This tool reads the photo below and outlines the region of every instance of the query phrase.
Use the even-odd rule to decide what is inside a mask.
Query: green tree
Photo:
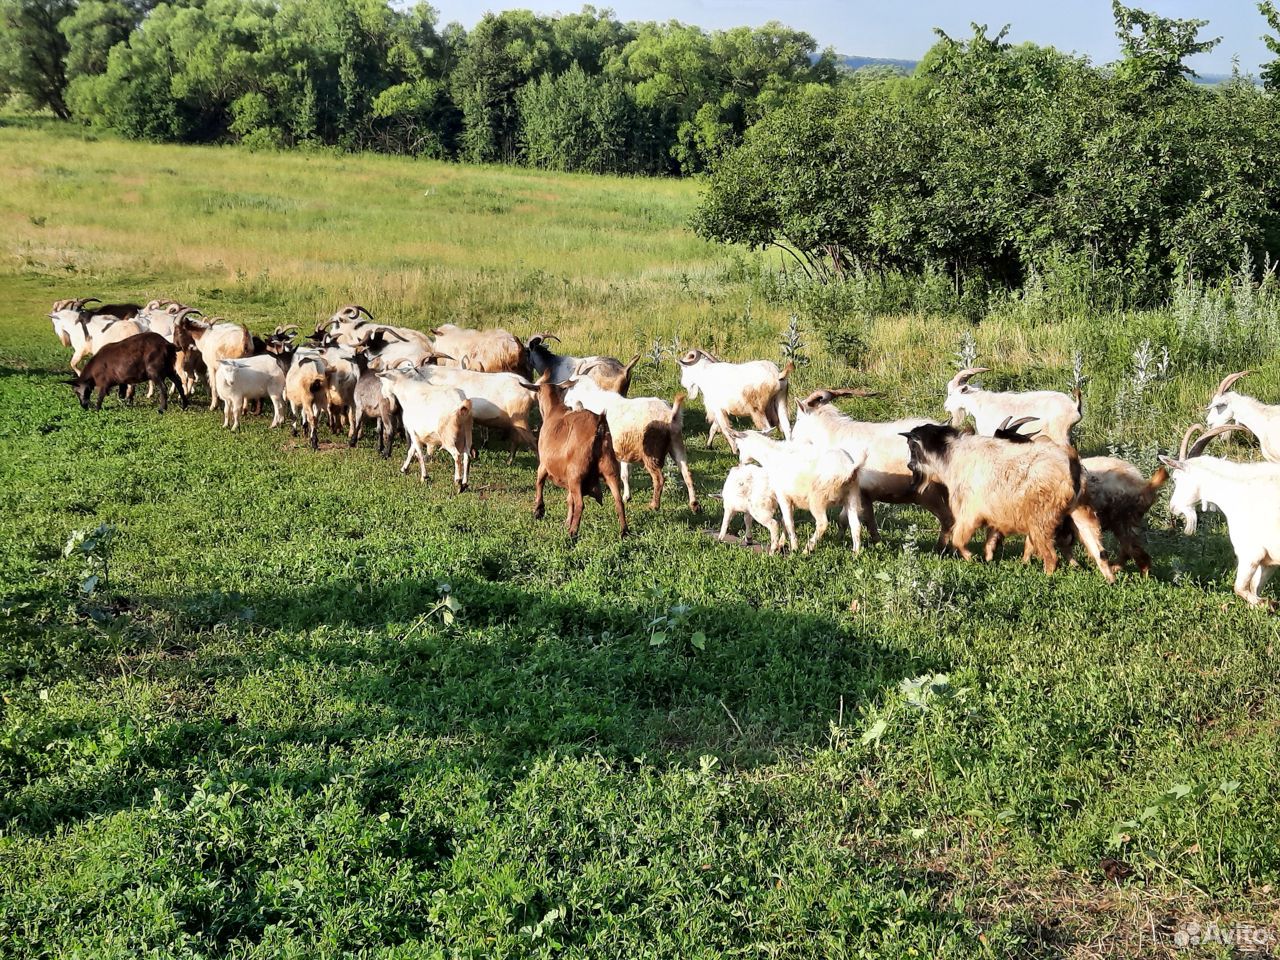
[[[1196,74],[1185,62],[1188,57],[1211,51],[1222,39],[1199,40],[1200,31],[1209,24],[1207,20],[1168,18],[1133,7],[1126,7],[1117,0],[1113,0],[1112,7],[1117,36],[1121,42],[1123,57],[1116,69],[1119,78],[1139,93],[1148,94],[1166,91]]]
[[[68,52],[68,42],[59,25],[75,12],[76,0],[0,0],[0,89],[23,96],[37,109],[49,109],[57,116],[65,119],[71,115],[66,100],[67,75],[65,63]]]
[[[521,133],[525,162],[531,165],[552,169],[598,173],[611,172],[633,172],[644,168],[643,152],[635,143],[640,124],[635,103],[629,90],[617,80],[588,74],[576,63],[554,79],[546,74],[522,88],[517,97],[521,118]]]
[[[1270,32],[1261,37],[1268,50],[1274,55],[1274,59],[1262,65],[1261,74],[1265,88],[1270,91],[1280,90],[1280,12],[1272,0],[1261,0],[1257,6],[1266,21]]]

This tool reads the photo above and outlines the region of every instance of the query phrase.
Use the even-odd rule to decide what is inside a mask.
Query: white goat
[[[755,461],[765,469],[782,515],[782,520],[792,551],[797,549],[793,512],[796,507],[807,510],[814,518],[815,530],[806,547],[806,552],[811,552],[828,528],[828,511],[834,508],[842,510],[847,518],[854,553],[861,549],[861,532],[857,509],[859,494],[857,473],[866,457],[856,461],[843,450],[788,440],[774,440],[755,430],[726,435],[736,440],[741,462]]]
[[[243,325],[221,321],[216,317],[206,322],[194,320],[191,316],[200,312],[192,308],[184,308],[174,319],[174,342],[178,350],[198,355],[209,373],[209,384],[211,397],[209,410],[217,409],[218,396],[215,373],[220,362],[225,359],[236,359],[251,355],[253,351],[252,336]]]
[[[614,452],[619,462],[625,502],[630,502],[629,468],[632,463],[641,463],[652,480],[653,490],[650,509],[659,509],[664,484],[663,469],[668,453],[677,465],[686,488],[690,510],[697,512],[699,507],[689,466],[682,430],[682,406],[686,394],[679,392],[672,405],[656,397],[628,398],[601,387],[592,379],[582,377],[565,382],[570,385],[563,398],[564,405],[572,407],[576,404],[594,413],[605,416],[612,439]]]
[[[768,361],[753,361],[742,363],[723,362],[705,351],[694,349],[679,359],[681,383],[693,400],[702,394],[708,418],[711,422],[707,443],[710,448],[717,432],[723,433],[735,454],[737,449],[729,416],[750,416],[757,430],[766,431],[774,427],[780,428],[783,437],[789,439],[792,433],[787,411],[788,379],[795,365],[789,363],[780,371],[776,364]]]
[[[472,443],[473,403],[462,391],[454,387],[430,384],[411,377],[381,374],[384,397],[399,403],[406,433],[409,439],[409,450],[400,471],[405,473],[415,455],[419,460],[421,481],[426,481],[426,459],[440,446],[450,453],[454,463],[454,482],[459,493],[464,492],[468,485]]]
[[[1079,390],[1074,397],[1054,391],[1012,392],[993,392],[984,390],[969,383],[970,378],[991,368],[973,367],[959,371],[947,385],[947,397],[944,405],[951,418],[952,425],[958,427],[963,424],[966,414],[973,417],[977,433],[992,437],[1004,420],[1030,417],[1033,426],[1028,432],[1038,431],[1041,435],[1062,444],[1070,443],[1071,428],[1081,420],[1082,412]]]
[[[219,363],[215,376],[218,394],[224,406],[223,426],[238,432],[242,412],[249,401],[270,399],[274,414],[270,427],[274,428],[284,423],[286,372],[290,365],[291,355],[266,355],[224,360]]]
[[[524,343],[505,329],[480,330],[463,328],[453,324],[443,324],[432,331],[435,338],[431,346],[443,358],[448,358],[445,366],[466,365],[466,369],[490,373],[507,372],[526,376],[529,372],[528,354]]]
[[[744,515],[744,543],[750,543],[753,520],[766,527],[770,535],[769,552],[774,555],[780,550],[782,541],[777,520],[778,503],[767,473],[763,467],[753,464],[740,464],[729,471],[722,490],[723,516],[719,537],[722,542],[726,540],[732,519],[739,513]]]
[[[841,448],[856,460],[865,454],[865,461],[859,471],[859,517],[872,543],[880,540],[872,503],[917,504],[928,510],[938,519],[940,526],[938,550],[946,549],[952,522],[952,515],[945,489],[935,484],[918,485],[910,467],[910,450],[904,434],[918,426],[932,422],[923,418],[911,418],[888,422],[870,422],[856,421],[840,412],[834,405],[835,398],[850,396],[874,396],[872,392],[859,389],[817,390],[798,403],[792,439],[821,446]]]
[[[1247,370],[1231,374],[1221,382],[1208,406],[1206,421],[1208,427],[1213,428],[1230,423],[1235,423],[1244,426],[1258,438],[1263,457],[1269,462],[1280,463],[1280,406],[1265,404],[1249,396],[1231,390],[1236,382],[1251,372]]]
[[[307,431],[309,442],[313,450],[318,448],[318,422],[322,413],[327,413],[327,368],[322,358],[312,355],[295,360],[286,374],[286,387],[285,394],[294,419],[292,433],[297,437],[300,426]]]
[[[1173,475],[1174,487],[1169,506],[1171,513],[1185,519],[1185,532],[1189,535],[1196,531],[1196,508],[1212,502],[1224,515],[1238,564],[1233,591],[1253,606],[1265,605],[1260,592],[1280,562],[1280,464],[1253,462],[1244,463],[1198,455],[1212,438],[1226,432],[1246,429],[1239,425],[1222,425],[1205,432],[1189,452],[1186,445],[1199,424],[1186,431],[1178,458],[1161,456],[1161,460]]]
[[[414,368],[412,375],[429,383],[455,387],[460,390],[473,402],[472,411],[474,422],[490,428],[507,432],[510,437],[510,462],[514,460],[516,443],[536,450],[537,443],[530,425],[530,414],[537,401],[535,393],[528,388],[532,386],[527,379],[512,373],[486,373],[454,368],[427,365]]]

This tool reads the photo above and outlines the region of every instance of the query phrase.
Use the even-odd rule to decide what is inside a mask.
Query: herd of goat
[[[918,418],[879,423],[854,420],[834,407],[837,398],[872,395],[861,389],[819,389],[797,403],[791,424],[788,393],[791,368],[760,360],[733,364],[697,348],[678,358],[683,390],[672,400],[627,397],[635,363],[602,356],[575,357],[552,352],[546,332],[522,341],[508,331],[439,326],[430,333],[378,322],[358,304],[344,307],[297,344],[298,326],[278,327],[266,337],[173,301],[112,305],[84,298],[56,302],[50,314],[55,333],[72,351],[73,386],[85,408],[117,389],[122,398],[146,381],[164,411],[170,391],[185,405],[199,382],[207,384],[211,410],[222,404],[224,426],[236,431],[247,407],[272,403],[274,428],[291,416],[294,435],[303,430],[315,449],[321,421],[356,445],[370,420],[377,424],[379,453],[389,458],[396,435],[407,438],[406,472],[416,456],[424,481],[427,457],[442,448],[452,456],[458,492],[467,489],[476,424],[501,433],[538,454],[534,516],[542,517],[546,480],[567,490],[567,530],[576,535],[587,495],[603,504],[602,484],[608,487],[624,535],[631,465],[641,464],[653,481],[651,509],[660,507],[667,457],[678,466],[692,511],[700,509],[681,431],[683,402],[701,396],[709,424],[708,447],[720,432],[740,460],[723,483],[722,541],[736,515],[744,514],[744,540],[750,542],[753,520],[769,530],[769,552],[798,547],[793,512],[808,511],[816,525],[806,549],[813,550],[837,512],[858,552],[864,527],[871,541],[878,539],[873,503],[916,504],[939,520],[938,547],[970,558],[970,539],[984,529],[987,561],[1007,535],[1025,536],[1024,561],[1037,556],[1048,574],[1080,544],[1109,583],[1128,560],[1146,575],[1152,562],[1144,544],[1145,517],[1164,483],[1175,480],[1169,510],[1194,534],[1198,508],[1212,504],[1224,513],[1238,562],[1234,591],[1252,605],[1265,604],[1259,593],[1280,559],[1280,406],[1268,406],[1233,389],[1247,371],[1226,377],[1208,404],[1205,424],[1188,428],[1176,457],[1164,456],[1152,477],[1117,457],[1078,457],[1070,433],[1081,418],[1080,397],[1056,392],[989,392],[970,382],[987,368],[962,369],[947,385],[948,425]],[[1232,430],[1257,435],[1265,462],[1240,462],[1202,455],[1211,439]],[[1103,532],[1112,533],[1120,550],[1112,560],[1103,549]],[[737,431],[729,418],[750,417],[755,430]],[[536,434],[531,417],[535,404],[541,419]]]

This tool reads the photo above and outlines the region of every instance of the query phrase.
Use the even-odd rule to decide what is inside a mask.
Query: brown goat
[[[1119,553],[1112,565],[1113,570],[1120,571],[1128,560],[1133,560],[1143,576],[1149,575],[1152,560],[1145,547],[1145,519],[1160,489],[1170,479],[1167,469],[1161,466],[1147,480],[1134,465],[1122,459],[1106,456],[1083,458],[1080,462],[1084,472],[1081,501],[1093,510],[1103,531],[1112,533],[1119,545]],[[1008,417],[995,432],[995,437],[1016,443],[1051,443],[1050,438],[1019,432],[1019,428],[1033,419],[1028,417],[1012,422]],[[1068,523],[1057,532],[1058,549],[1069,559],[1074,549],[1075,529]],[[998,545],[999,537],[993,537],[987,548],[992,555]],[[1024,548],[1024,560],[1029,557]]]
[[[113,388],[118,388],[123,399],[127,387],[137,383],[149,381],[159,389],[158,413],[167,410],[167,396],[164,380],[172,382],[184,409],[187,405],[187,397],[175,368],[177,350],[173,344],[157,333],[145,332],[120,341],[107,344],[91,358],[80,375],[68,381],[78,396],[82,407],[88,410],[90,397],[96,388],[98,395],[95,409],[101,409],[106,394]]]
[[[955,518],[950,543],[966,560],[971,558],[967,543],[980,526],[989,528],[988,550],[994,540],[990,535],[1026,534],[1029,548],[1027,556],[1034,554],[1042,560],[1046,574],[1057,569],[1056,536],[1063,524],[1072,524],[1085,547],[1108,582],[1114,582],[1114,574],[1102,551],[1100,526],[1092,509],[1082,500],[1083,470],[1074,449],[1053,443],[1011,444],[999,438],[972,436],[953,427],[929,424],[905,432],[911,452],[911,470],[920,480],[945,485]]]
[[[620,467],[605,417],[586,410],[570,410],[563,401],[565,388],[550,382],[545,376],[535,384],[521,383],[525,388],[536,392],[543,424],[538,439],[539,462],[536,480],[535,519],[541,519],[544,514],[544,486],[547,479],[566,490],[568,508],[565,526],[571,536],[576,537],[581,520],[585,494],[602,504],[601,479],[607,484],[613,499],[622,537],[628,532],[620,484]]]

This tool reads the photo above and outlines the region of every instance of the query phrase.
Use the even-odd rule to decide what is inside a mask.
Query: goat
[[[415,368],[413,375],[432,383],[451,386],[461,389],[473,403],[473,416],[475,423],[506,432],[510,438],[510,454],[508,462],[513,462],[517,443],[535,450],[539,447],[530,425],[530,415],[536,400],[529,390],[532,385],[526,378],[510,373],[487,373],[429,364]]]
[[[451,358],[436,353],[430,342],[406,337],[393,327],[371,326],[366,328],[354,345],[367,351],[372,361],[371,365],[378,369],[389,370],[406,363],[414,367]]]
[[[300,425],[307,431],[309,442],[313,450],[318,449],[318,437],[317,426],[321,414],[327,415],[328,400],[327,389],[328,385],[327,368],[323,359],[316,356],[306,356],[299,360],[295,357],[296,362],[291,365],[286,375],[285,395],[293,416],[292,435],[297,437]]]
[[[390,457],[399,409],[393,395],[388,397],[378,373],[370,367],[368,353],[362,348],[356,348],[352,361],[360,371],[353,397],[353,406],[350,419],[349,446],[355,448],[363,432],[365,417],[374,417],[378,425],[378,448],[380,456],[385,459]]]
[[[286,377],[292,361],[292,349],[279,354],[266,354],[220,361],[215,377],[219,396],[224,406],[223,426],[235,431],[239,429],[241,415],[248,401],[270,399],[273,407],[273,417],[270,428],[280,426],[284,421]]]
[[[83,409],[88,409],[91,394],[96,388],[98,395],[95,409],[100,410],[106,394],[113,388],[118,388],[123,399],[127,387],[147,380],[159,388],[158,412],[163,413],[167,408],[166,380],[172,382],[184,409],[187,405],[187,398],[175,369],[176,351],[173,345],[157,333],[143,332],[133,337],[104,345],[85,366],[84,371],[75,378],[67,381],[74,388]]]
[[[219,400],[217,383],[213,374],[222,360],[246,357],[253,353],[253,343],[251,334],[243,325],[224,322],[216,317],[204,322],[192,318],[200,312],[191,308],[184,308],[174,319],[174,342],[177,349],[198,354],[205,368],[209,372],[210,410],[215,410]]]
[[[549,333],[542,333],[530,337],[527,342],[528,362],[534,375],[548,374],[552,382],[559,383],[576,378],[587,377],[603,390],[611,391],[625,397],[629,388],[634,368],[642,356],[638,353],[626,364],[615,358],[603,356],[578,357],[555,354],[546,345],[546,341],[553,339],[559,342],[559,337]]]
[[[659,509],[665,481],[662,473],[668,453],[679,469],[686,488],[690,511],[699,512],[699,507],[685,449],[682,426],[682,407],[686,395],[681,391],[670,405],[658,398],[627,398],[601,387],[589,378],[566,380],[565,405],[581,404],[586,410],[606,416],[612,440],[614,452],[620,462],[624,501],[630,503],[629,471],[632,463],[641,463],[652,480],[653,490],[650,509]]]
[[[384,397],[397,404],[402,412],[404,428],[409,441],[409,449],[400,473],[405,473],[416,454],[419,462],[421,482],[426,480],[426,458],[432,455],[438,445],[449,452],[454,462],[454,481],[458,493],[465,492],[468,486],[472,441],[472,401],[458,388],[426,383],[411,377],[394,377],[385,374],[380,376]]]
[[[1269,462],[1280,463],[1280,406],[1265,404],[1250,396],[1235,392],[1232,388],[1239,380],[1251,372],[1247,370],[1229,375],[1221,382],[1209,404],[1206,415],[1206,424],[1210,429],[1233,422],[1244,426],[1258,438],[1263,457]]]
[[[757,431],[779,427],[784,438],[791,439],[791,428],[787,415],[788,379],[795,366],[789,362],[780,372],[776,364],[768,361],[753,361],[742,363],[727,363],[702,350],[694,349],[679,358],[681,383],[693,400],[702,392],[708,418],[711,422],[707,442],[709,448],[717,432],[723,433],[732,451],[737,452],[729,416],[750,416]]]
[[[924,424],[904,433],[911,450],[911,468],[920,481],[944,485],[954,518],[950,543],[966,560],[973,559],[967,544],[979,527],[988,527],[988,560],[993,551],[996,537],[1016,533],[1027,535],[1027,556],[1036,555],[1042,560],[1046,574],[1053,574],[1058,564],[1055,542],[1058,529],[1068,522],[1075,526],[1078,536],[1108,582],[1114,582],[1114,574],[1102,551],[1101,532],[1096,515],[1082,500],[1083,470],[1073,449],[1052,442],[1016,444],[998,438],[971,435],[951,426]]]
[[[821,446],[838,447],[856,458],[864,454],[866,458],[859,472],[859,518],[872,543],[880,539],[873,508],[873,503],[916,504],[931,512],[939,521],[938,551],[945,551],[952,524],[952,516],[945,489],[936,484],[917,485],[909,465],[910,450],[902,434],[918,426],[933,422],[922,418],[912,418],[889,422],[868,422],[856,421],[840,412],[833,404],[836,398],[875,396],[873,392],[853,388],[816,390],[798,404],[791,438]]]
[[[444,366],[463,365],[473,371],[493,373],[508,372],[527,377],[529,373],[529,358],[524,344],[510,332],[503,329],[483,330],[466,329],[452,324],[445,324],[433,329],[434,340],[431,348],[437,353],[452,358]]]
[[[770,535],[769,554],[777,554],[782,542],[778,524],[775,518],[778,508],[778,502],[764,467],[753,464],[740,464],[729,471],[722,490],[723,516],[719,537],[722,542],[728,538],[728,531],[732,520],[739,512],[744,515],[744,543],[751,543],[752,520],[766,527]]]
[[[326,322],[320,323],[308,338],[316,342],[332,339],[339,345],[354,347],[371,331],[380,330],[393,333],[399,341],[415,344],[419,349],[429,354],[432,347],[431,336],[419,330],[377,323],[366,308],[353,304],[342,307]]]
[[[865,459],[865,452],[857,461],[843,450],[790,440],[775,440],[755,431],[725,434],[736,441],[740,462],[754,461],[764,468],[781,512],[783,526],[792,551],[798,549],[794,523],[794,508],[806,509],[814,518],[815,530],[804,550],[811,553],[829,526],[828,510],[839,508],[847,521],[854,554],[861,550],[861,529],[858,514],[858,472]]]
[[[1145,546],[1145,519],[1159,491],[1169,478],[1168,470],[1162,465],[1149,478],[1144,478],[1138,468],[1124,460],[1108,456],[1082,458],[1080,463],[1084,473],[1084,488],[1081,499],[1096,513],[1102,531],[1112,533],[1119,546],[1119,553],[1112,565],[1114,571],[1119,572],[1128,560],[1133,560],[1143,576],[1149,575],[1152,560]],[[1020,433],[1019,427],[1035,418],[1024,418],[1018,421],[1005,420],[995,432],[995,437],[1013,442],[1031,443],[1033,436]],[[1075,528],[1069,523],[1057,532],[1058,546],[1064,556],[1070,557],[1074,548]],[[1024,560],[1029,557],[1024,547]],[[1049,442],[1048,438],[1034,438]]]
[[[966,414],[973,417],[977,433],[986,436],[992,436],[1004,418],[1032,417],[1032,422],[1039,422],[1039,433],[1061,444],[1069,444],[1072,427],[1082,419],[1082,398],[1078,390],[1071,396],[1055,391],[1011,392],[993,392],[984,390],[969,383],[970,378],[991,368],[971,367],[960,371],[949,381],[944,408],[951,417],[952,426],[958,427],[963,424]]]
[[[96,316],[89,318],[86,311],[81,311],[77,322],[83,333],[83,338],[71,361],[72,370],[75,370],[80,362],[89,355],[97,353],[107,344],[121,341],[147,331],[146,323],[137,319],[116,319],[109,316]]]
[[[1190,451],[1187,445],[1195,431],[1202,428],[1197,423],[1186,432],[1177,458],[1161,456],[1161,461],[1173,475],[1174,487],[1169,506],[1171,513],[1184,518],[1186,534],[1193,535],[1196,529],[1196,508],[1210,502],[1224,514],[1237,563],[1234,592],[1252,606],[1268,604],[1259,594],[1280,562],[1280,465],[1268,462],[1238,462],[1200,455],[1209,441],[1225,432],[1248,429],[1240,424],[1224,424],[1205,431]]]
[[[534,519],[542,519],[544,515],[544,487],[547,479],[566,490],[567,502],[566,528],[571,537],[577,537],[586,495],[603,504],[601,479],[607,484],[612,496],[622,537],[627,534],[627,520],[620,488],[620,470],[606,418],[586,410],[570,410],[563,401],[564,387],[549,382],[545,375],[536,383],[521,380],[522,388],[536,395],[543,424],[537,442],[539,462],[535,484]]]

